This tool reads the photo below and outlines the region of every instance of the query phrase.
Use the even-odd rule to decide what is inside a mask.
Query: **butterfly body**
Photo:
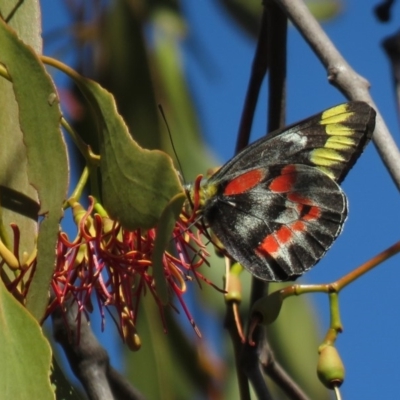
[[[200,188],[200,204],[203,218],[222,244],[229,255],[239,262],[255,276],[266,281],[283,281],[296,278],[315,265],[323,256],[341,232],[347,216],[347,199],[339,185],[362,152],[372,136],[376,112],[364,102],[350,102],[332,108],[285,129],[274,132],[248,146],[209,178]]]

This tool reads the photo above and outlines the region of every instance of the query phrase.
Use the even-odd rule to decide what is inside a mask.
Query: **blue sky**
[[[379,267],[344,290],[340,296],[344,333],[340,335],[337,344],[346,367],[347,375],[342,390],[345,399],[397,399],[400,349],[396,345],[400,336],[399,255]],[[201,123],[207,142],[222,163],[233,156],[236,134],[249,75],[255,43],[236,28],[233,22],[223,14],[215,1],[194,2],[187,0],[182,3],[188,18],[190,32],[200,41],[205,50],[204,54],[188,52],[185,58],[190,85],[200,109]],[[303,282],[318,283],[333,281],[394,243],[400,239],[399,230],[400,214],[399,195],[372,143],[342,184],[349,198],[350,214],[343,233],[323,260],[303,278]],[[373,8],[379,0],[345,1],[343,13],[334,20],[323,25],[326,32],[353,68],[371,83],[371,93],[397,143],[399,143],[399,129],[389,64],[381,48],[381,40],[399,29],[398,4],[394,9],[394,20],[388,24],[378,24],[373,14]],[[292,26],[289,30],[288,79],[288,123],[299,120],[346,100],[341,93],[327,82],[325,70]],[[54,25],[62,24],[63,16],[58,6],[62,1],[42,0],[44,33]],[[252,141],[264,134],[265,120],[263,114],[266,98],[264,91],[253,130]],[[326,329],[328,320],[328,311],[325,295],[314,295],[321,318],[321,328]],[[214,70],[212,76],[207,75],[198,62],[198,56]]]

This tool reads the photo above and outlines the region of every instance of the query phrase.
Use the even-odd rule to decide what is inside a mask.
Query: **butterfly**
[[[248,146],[224,165],[200,186],[198,192],[201,215],[205,222],[222,244],[226,252],[256,277],[266,281],[283,281],[295,279],[314,266],[324,255],[341,232],[347,216],[348,206],[346,195],[339,185],[353,166],[372,136],[375,125],[375,112],[367,103],[356,101],[338,105],[293,125],[271,133]],[[192,186],[189,191],[192,200],[196,194]]]

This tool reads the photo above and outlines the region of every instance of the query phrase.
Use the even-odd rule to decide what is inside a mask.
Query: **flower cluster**
[[[139,347],[135,328],[141,297],[149,291],[157,303],[165,326],[162,301],[159,296],[155,280],[152,259],[157,229],[128,231],[117,222],[110,219],[100,204],[96,203],[90,197],[89,206],[86,210],[77,202],[71,205],[77,229],[76,238],[72,242],[64,231],[59,234],[56,265],[51,285],[52,289],[52,299],[47,310],[47,316],[58,307],[63,308],[71,300],[77,302],[80,318],[82,312],[89,313],[93,310],[92,300],[96,299],[102,318],[102,326],[104,327],[106,309],[116,323],[121,335],[132,349]],[[209,283],[199,271],[199,267],[206,262],[207,253],[202,241],[200,224],[193,222],[194,217],[182,212],[175,225],[171,241],[174,253],[165,251],[162,258],[163,270],[162,272],[170,292],[175,294],[193,327],[197,328],[182,298],[187,288],[186,283],[194,278],[203,280]],[[35,258],[9,286],[9,290],[14,289],[28,270],[32,276],[36,263]],[[29,287],[29,277],[25,288]]]

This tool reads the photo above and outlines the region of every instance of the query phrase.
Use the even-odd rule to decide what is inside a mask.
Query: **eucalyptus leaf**
[[[67,192],[68,182],[68,168],[65,144],[61,133],[60,126],[61,113],[57,99],[56,90],[50,77],[40,61],[31,48],[27,46],[19,39],[11,28],[1,21],[0,26],[0,62],[5,65],[11,77],[15,97],[18,104],[20,125],[24,136],[24,142],[26,146],[28,162],[28,175],[30,183],[37,190],[41,207],[39,213],[45,218],[39,227],[37,267],[28,293],[26,306],[39,321],[43,316],[47,305],[50,282],[55,266],[59,222],[63,214],[62,205]]]
[[[37,223],[38,207],[32,205],[38,201],[37,192],[30,184],[28,180],[26,147],[23,141],[23,134],[20,127],[18,106],[13,91],[12,83],[0,77],[0,139],[1,143],[0,150],[0,194],[2,233],[2,238],[7,247],[11,250],[13,234],[10,223],[16,224],[22,234],[19,241],[19,257],[26,253],[31,254],[36,246],[37,232]],[[0,11],[4,19],[8,18],[10,26],[18,32],[18,36],[27,44],[40,54],[42,47],[40,8],[39,1],[19,2],[12,0],[0,0]],[[4,267],[3,272],[12,279],[12,274]]]
[[[117,111],[114,98],[110,93],[95,82],[82,77],[70,76],[76,79],[77,84],[93,108],[99,127],[100,153],[101,159],[100,164],[102,188],[102,199],[104,207],[112,218],[119,221],[126,229],[133,230],[139,228],[149,229],[155,226],[163,211],[171,199],[183,190],[171,159],[166,153],[158,150],[149,150],[141,148],[132,138],[124,121]]]
[[[55,398],[49,379],[51,364],[51,351],[50,346],[43,334],[41,329],[37,322],[27,311],[8,291],[0,279],[0,359],[2,363],[0,378],[0,398],[9,399],[29,400],[34,399],[49,400]]]

